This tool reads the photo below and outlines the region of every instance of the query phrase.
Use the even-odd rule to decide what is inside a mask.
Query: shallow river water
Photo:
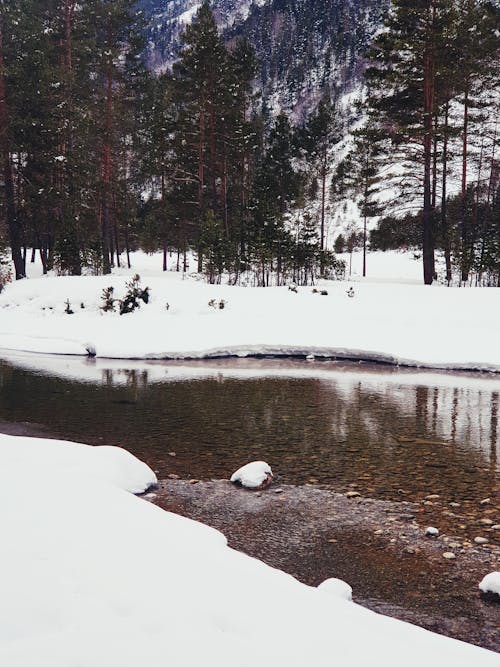
[[[263,458],[271,464],[280,481],[290,484],[318,484],[338,490],[354,488],[367,495],[391,500],[406,495],[417,501],[430,494],[440,494],[445,501],[472,505],[498,491],[500,464],[500,377],[492,375],[454,374],[406,371],[365,364],[264,360],[230,360],[192,364],[115,362],[45,358],[42,365],[30,356],[0,362],[0,421],[26,422],[67,439],[122,445],[144,460],[164,478],[171,472],[200,479],[227,478],[235,468],[249,460]]]
[[[494,564],[494,550],[500,543],[500,378],[496,375],[405,370],[367,364],[265,359],[198,362],[143,362],[92,360],[18,355],[0,361],[0,431],[57,437],[95,444],[103,443],[123,446],[148,463],[163,480],[226,480],[237,467],[253,459],[266,459],[274,470],[277,484],[300,491],[288,493],[289,498],[315,499],[306,489],[313,487],[324,492],[359,492],[360,498],[401,503],[394,517],[413,521],[415,530],[431,524],[460,542],[486,537],[485,560]],[[203,495],[203,484],[176,488],[180,501],[162,505],[196,516],[223,529],[231,523],[220,515],[223,504],[230,515],[225,487],[217,490],[217,504],[210,514],[193,507],[190,488]],[[288,555],[286,563],[271,555],[267,560],[284,568],[311,584],[318,578],[304,552],[295,544],[296,558]],[[267,537],[267,546],[250,536],[248,527],[238,546],[264,558],[271,539],[284,540],[290,528]],[[353,557],[371,542],[363,535],[366,527],[349,525]],[[302,510],[301,522],[311,517],[311,529],[322,535],[321,512],[311,499],[310,510]],[[472,641],[495,648],[495,638],[472,637]],[[384,595],[378,590],[378,608],[384,610]],[[419,562],[418,569],[425,580],[425,566]]]

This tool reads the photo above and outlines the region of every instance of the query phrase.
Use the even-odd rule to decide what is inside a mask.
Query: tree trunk
[[[433,7],[427,46],[424,54],[423,81],[423,100],[424,104],[423,113],[424,134],[423,141],[424,173],[423,233],[422,245],[423,249],[423,263],[424,283],[428,285],[432,284],[434,276],[434,244],[433,221],[431,176],[432,168],[433,126],[434,98],[434,60],[432,34],[434,15]]]
[[[326,193],[327,164],[327,147],[325,142],[323,149],[322,159],[321,176],[322,181],[321,198],[321,217],[320,240],[320,249],[323,251],[325,247],[325,215]]]
[[[452,279],[451,256],[451,243],[449,226],[447,216],[447,171],[448,149],[448,134],[449,112],[449,101],[447,101],[445,108],[444,131],[443,139],[442,178],[442,191],[441,214],[441,220],[443,235],[446,270],[446,279],[449,287]]]
[[[204,152],[205,130],[205,121],[204,100],[202,99],[200,103],[199,114],[199,128],[198,151],[198,204],[200,224],[200,228],[199,232],[201,236],[202,227],[204,223]],[[202,273],[203,267],[203,253],[201,244],[201,240],[198,245],[198,265],[197,267],[198,273]]]
[[[17,216],[15,201],[15,193],[11,157],[9,135],[9,117],[6,97],[4,73],[3,48],[3,30],[2,19],[0,15],[0,157],[4,182],[5,214],[8,230],[12,258],[14,265],[16,281],[25,277],[26,272],[22,254],[22,232],[20,222]]]
[[[128,224],[126,224],[125,229],[125,244],[127,260],[127,266],[129,269],[131,268],[130,253],[129,239],[128,230]]]
[[[461,217],[460,221],[461,237],[461,280],[466,283],[469,271],[468,266],[467,239],[468,239],[466,214],[467,200],[467,155],[468,133],[469,89],[467,88],[465,92],[464,101],[463,127],[462,136],[462,166],[461,189]]]
[[[103,181],[102,204],[102,224],[101,228],[103,269],[103,273],[107,274],[111,273],[109,233],[110,229],[110,216],[109,212],[110,204],[109,200],[110,196],[111,168],[111,140],[113,97],[113,82],[112,65],[110,62],[107,69],[106,99],[105,106],[105,129],[103,159]],[[111,30],[108,28],[108,45],[111,45]]]

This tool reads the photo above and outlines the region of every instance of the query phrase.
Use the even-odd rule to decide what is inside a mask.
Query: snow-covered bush
[[[120,315],[121,315],[133,312],[135,309],[140,307],[140,300],[146,304],[149,302],[149,287],[142,288],[140,285],[140,278],[139,274],[135,274],[131,280],[127,283],[126,283],[128,290],[123,300],[120,301]]]
[[[150,287],[143,288],[140,284],[140,278],[139,274],[135,274],[130,281],[126,283],[127,291],[123,299],[118,299],[114,298],[114,287],[110,286],[104,289],[101,296],[102,304],[99,308],[104,312],[114,312],[117,304],[121,315],[133,312],[135,309],[140,307],[140,302],[148,304],[150,296]]]
[[[215,309],[220,309],[220,310],[224,309],[227,303],[223,298],[219,301],[215,300],[217,299],[212,299],[208,302],[208,306]]]

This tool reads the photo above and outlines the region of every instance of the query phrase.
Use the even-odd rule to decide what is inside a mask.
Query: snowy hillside
[[[347,92],[359,81],[363,66],[363,52],[369,44],[374,33],[380,26],[388,5],[387,0],[296,0],[289,2],[278,0],[213,0],[211,5],[226,42],[244,35],[255,48],[260,67],[256,89],[262,92],[263,106],[272,111],[283,109],[293,112],[298,121],[316,103],[323,92],[328,91],[335,95]],[[171,64],[175,58],[184,26],[192,19],[200,5],[199,0],[141,0],[139,4],[147,23],[148,46],[150,65],[156,69],[162,69]]]

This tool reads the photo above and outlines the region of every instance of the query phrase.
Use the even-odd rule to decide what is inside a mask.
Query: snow
[[[262,355],[286,355],[364,359],[402,365],[433,368],[500,371],[500,293],[497,289],[447,288],[439,285],[428,287],[419,284],[411,277],[420,263],[398,253],[384,253],[368,259],[374,270],[367,281],[356,276],[355,298],[348,298],[346,290],[352,283],[322,281],[317,287],[328,290],[328,297],[313,293],[311,287],[299,287],[297,295],[285,287],[261,288],[206,284],[197,277],[158,271],[162,260],[137,253],[133,258],[133,270],[117,270],[112,276],[84,277],[40,277],[9,284],[0,295],[0,349],[42,353],[86,355],[89,344],[99,357],[139,359],[169,358],[175,359]],[[135,272],[140,272],[143,285],[151,288],[151,302],[132,314],[104,313],[100,310],[102,290],[113,284],[117,296],[123,296],[128,278]],[[399,270],[389,283],[389,265],[407,264],[406,273]],[[211,308],[208,303],[213,299],[227,303],[223,310]],[[68,298],[74,311],[72,316],[63,312]]]
[[[125,491],[144,484],[144,468],[131,458],[125,485],[120,484],[123,461],[106,459],[105,471],[91,448],[4,437],[0,451],[0,512],[2,593],[0,597],[0,664],[14,667],[133,667],[142,664],[194,667],[202,665],[222,667],[264,665],[363,667],[368,664],[378,667],[444,665],[486,667],[499,664],[497,654],[373,613],[355,604],[299,583],[292,577],[228,548],[224,536],[211,528],[167,512]]]
[[[340,579],[336,578],[329,578],[318,585],[318,589],[326,594],[335,596],[339,597],[348,601],[352,601],[352,587],[344,581]]]
[[[233,473],[230,479],[231,483],[240,483],[244,488],[256,489],[266,482],[272,475],[271,467],[265,461],[253,461],[243,466]]]
[[[483,578],[479,585],[480,590],[484,593],[494,593],[500,596],[500,571],[496,571],[490,573]]]
[[[126,450],[113,446],[99,446],[95,447],[75,442],[69,447],[66,441],[11,436],[0,434],[0,459],[3,465],[17,467],[20,471],[27,464],[37,470],[40,476],[52,474],[54,466],[66,480],[78,475],[91,476],[132,493],[141,493],[157,482],[156,476],[149,467]]]

